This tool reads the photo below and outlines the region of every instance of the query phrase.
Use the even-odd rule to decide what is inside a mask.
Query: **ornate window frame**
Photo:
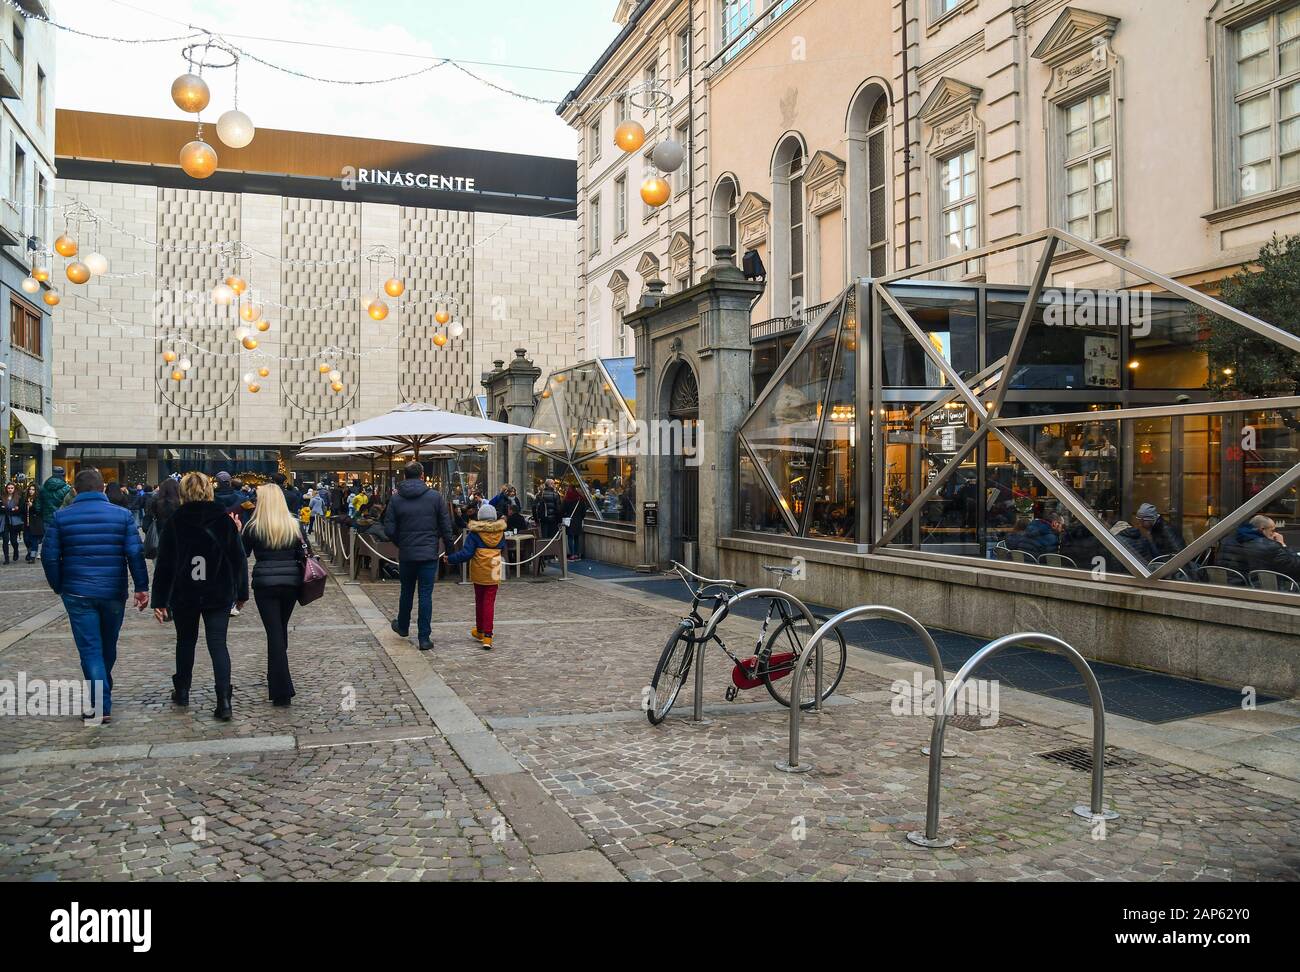
[[[684,231],[677,231],[672,238],[667,249],[670,275],[675,282],[684,279],[689,280],[690,272],[691,240]]]
[[[1294,204],[1300,200],[1300,186],[1295,185],[1251,196],[1240,195],[1237,171],[1237,127],[1234,82],[1236,63],[1233,35],[1240,27],[1292,5],[1295,0],[1215,0],[1207,16],[1210,36],[1209,40],[1212,82],[1214,209],[1204,217],[1212,223],[1241,214],[1266,210],[1276,205]]]
[[[943,252],[945,229],[943,222],[943,163],[956,154],[973,149],[975,154],[978,247],[984,244],[987,231],[985,168],[986,155],[984,126],[976,110],[983,93],[982,89],[947,76],[939,79],[920,109],[919,117],[923,126],[925,165],[929,187],[926,197],[929,242],[927,248],[932,259],[937,260],[949,255]],[[978,279],[982,274],[982,262],[972,261],[974,269],[964,266],[958,279]]]
[[[1092,241],[1098,246],[1122,251],[1129,241],[1125,232],[1124,177],[1124,93],[1122,60],[1112,47],[1112,40],[1120,22],[1117,17],[1068,6],[1062,11],[1030,56],[1043,62],[1051,69],[1051,78],[1043,94],[1043,113],[1046,144],[1047,200],[1050,225],[1064,228],[1066,222],[1065,145],[1064,115],[1067,105],[1105,90],[1109,91],[1111,106],[1111,150],[1114,202],[1114,232],[1106,238]],[[1067,257],[1075,253],[1074,247],[1062,246],[1057,256]]]
[[[822,269],[821,234],[822,230],[822,217],[842,209],[844,196],[846,161],[824,150],[818,150],[807,164],[804,171],[805,203],[805,307],[821,303],[824,296],[821,291]],[[843,220],[839,230],[843,235]]]
[[[736,220],[741,252],[760,247],[768,241],[771,205],[770,201],[756,192],[750,191],[742,197],[736,211]]]

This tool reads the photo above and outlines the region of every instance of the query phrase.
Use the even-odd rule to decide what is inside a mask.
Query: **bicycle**
[[[657,664],[646,709],[648,721],[656,726],[667,717],[686,679],[705,628],[716,617],[724,621],[733,599],[743,587],[735,580],[705,578],[672,561],[673,570],[692,595],[691,608],[669,638]],[[792,672],[813,632],[804,616],[794,613],[785,600],[771,598],[752,656],[742,659],[734,655],[715,631],[710,637],[733,662],[732,683],[724,694],[727,701],[733,701],[741,691],[764,685],[772,698],[789,708],[790,699],[783,680]],[[842,634],[837,630],[820,642],[823,670],[822,702],[832,695],[844,675],[848,654]],[[800,703],[801,710],[811,709],[817,702],[815,680],[810,671],[805,678]],[[763,565],[764,570],[778,577],[777,590],[797,572],[792,567]],[[708,620],[699,613],[702,604],[712,604]],[[819,624],[827,618],[815,616]],[[692,588],[691,578],[699,583]]]

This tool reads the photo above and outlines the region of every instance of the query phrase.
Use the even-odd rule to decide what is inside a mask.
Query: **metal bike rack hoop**
[[[774,765],[778,770],[794,773],[807,772],[813,768],[811,763],[800,763],[799,754],[801,708],[797,703],[804,670],[822,640],[842,624],[865,617],[886,619],[906,625],[922,638],[927,647],[937,687],[944,686],[944,670],[939,650],[928,630],[914,618],[901,610],[881,605],[861,605],[843,611],[826,621],[813,635],[792,674],[791,699],[789,726],[789,752],[787,761],[777,761]],[[821,688],[819,667],[817,674],[816,698],[820,709]]]
[[[760,597],[773,598],[783,600],[799,611],[813,630],[817,627],[816,619],[808,608],[802,601],[790,594],[775,588],[751,588],[743,591],[726,602],[724,609],[713,612],[710,619],[697,643],[702,647],[710,641],[721,620],[731,613],[733,607],[743,601]],[[706,724],[703,714],[703,661],[704,651],[700,650],[695,660],[695,696],[691,721],[697,724]]]
[[[1103,808],[1103,784],[1105,741],[1105,711],[1099,685],[1091,668],[1079,652],[1060,639],[1041,633],[1019,633],[1002,637],[988,644],[973,655],[963,666],[948,686],[941,706],[935,717],[931,738],[926,823],[925,833],[914,831],[906,835],[909,841],[920,846],[934,848],[952,846],[956,839],[939,837],[938,830],[943,738],[948,718],[953,714],[956,698],[972,673],[982,662],[1008,647],[1015,646],[1037,647],[1063,654],[1081,674],[1087,687],[1092,708],[1093,738],[1091,804],[1072,807],[1075,814],[1086,819],[1116,819],[1120,814]]]

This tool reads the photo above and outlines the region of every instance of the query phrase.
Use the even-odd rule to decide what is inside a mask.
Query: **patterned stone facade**
[[[67,445],[292,446],[319,432],[384,411],[403,401],[426,401],[448,409],[479,390],[479,377],[522,345],[546,372],[574,361],[576,225],[570,220],[292,197],[66,180],[55,185],[59,205],[81,201],[104,217],[100,247],[110,261],[110,274],[79,288],[67,287],[54,319],[55,392],[60,440]],[[254,335],[270,361],[238,353],[236,312],[214,307],[208,293],[225,271],[223,260],[205,244],[240,239],[253,253],[241,268],[272,327]],[[381,285],[393,265],[367,262],[367,252],[380,243],[397,256],[406,291],[383,322],[374,321],[361,310],[358,294]],[[440,349],[431,342],[439,294],[453,298],[446,306],[465,331]],[[194,363],[184,383],[173,383],[161,357],[168,334],[193,343],[174,347]],[[327,359],[342,375],[345,391],[336,395],[318,369],[321,349],[332,346],[361,353]],[[245,391],[240,376],[265,363],[271,370],[256,396]]]

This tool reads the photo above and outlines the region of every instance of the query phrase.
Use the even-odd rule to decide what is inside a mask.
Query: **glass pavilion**
[[[594,518],[603,523],[633,529],[635,521],[637,460],[633,448],[636,431],[636,387],[632,357],[593,359],[550,374],[540,392],[532,426],[544,432],[527,438],[527,482],[516,486],[527,493],[529,504],[547,478],[578,486],[586,494]]]
[[[917,279],[918,272],[942,278],[946,263],[856,284],[827,306],[783,361],[740,428],[737,522],[741,534],[793,537],[808,545],[969,562],[973,558],[1000,569],[1083,573],[1090,578],[1144,586],[1229,585],[1243,596],[1267,599],[1300,589],[1285,575],[1235,570],[1219,563],[1223,543],[1258,514],[1269,516],[1281,531],[1296,521],[1300,472],[1300,398],[1293,383],[1249,395],[1234,388],[1233,368],[1220,357],[1211,376],[1209,346],[1214,337],[1235,333],[1250,338],[1238,346],[1287,359],[1289,374],[1300,374],[1300,338],[1054,229],[976,253],[978,259],[1022,246],[1042,248],[1033,286]],[[1122,291],[1054,289],[1045,285],[1058,246],[1089,251],[1125,273],[1132,286]]]

